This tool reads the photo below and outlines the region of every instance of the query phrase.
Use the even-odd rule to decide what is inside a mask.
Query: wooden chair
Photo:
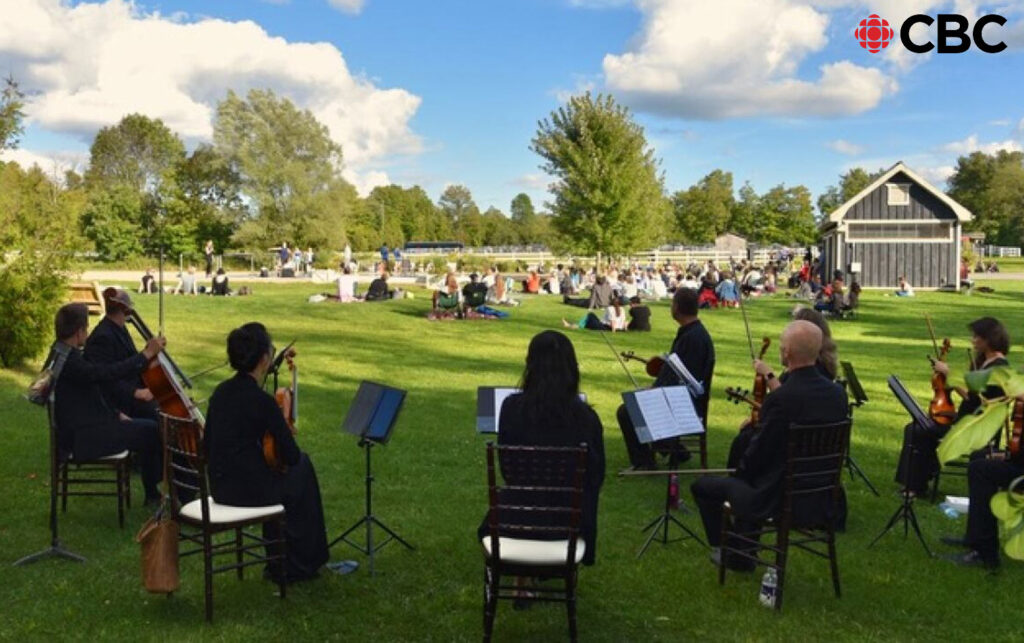
[[[724,506],[719,567],[719,582],[724,585],[727,557],[731,555],[777,570],[775,608],[781,611],[789,548],[792,546],[829,560],[835,596],[840,597],[840,582],[833,519],[827,519],[822,523],[803,524],[796,521],[793,514],[794,501],[808,500],[825,497],[837,511],[839,499],[841,479],[849,437],[850,421],[821,425],[790,425],[787,434],[787,453],[780,511],[762,527],[752,532],[738,532],[733,525],[733,513],[728,501]],[[758,555],[761,550],[775,552],[774,562],[762,560]],[[760,537],[775,533],[774,545],[760,544]],[[824,551],[814,545],[824,545]]]
[[[126,450],[118,453],[88,460],[76,460],[71,453],[62,453],[59,449],[56,457],[57,475],[57,491],[61,501],[61,510],[66,513],[68,496],[116,497],[117,501],[119,527],[124,528],[124,511],[131,506],[130,452]],[[50,429],[55,445],[58,432],[53,409],[48,406],[48,416],[50,420]],[[108,489],[99,489],[105,485]]]
[[[207,476],[207,458],[202,441],[202,428],[194,421],[161,414],[161,431],[163,440],[165,479],[171,500],[172,516],[181,526],[180,541],[190,541],[196,548],[180,552],[181,557],[202,553],[204,565],[205,605],[206,621],[213,622],[213,574],[236,569],[238,578],[242,580],[244,567],[260,564],[283,567],[286,552],[284,507],[280,505],[249,507],[218,504],[211,496]],[[277,524],[279,539],[268,539],[254,533],[246,528],[271,522]],[[286,591],[283,569],[279,569],[278,584],[281,599],[285,599]],[[186,494],[198,494],[197,498],[183,505],[177,500],[182,492]],[[214,566],[214,559],[220,556],[234,556],[234,562]],[[214,542],[214,537],[224,532],[233,532],[233,539]]]
[[[567,609],[571,641],[577,641],[576,604],[577,568],[587,548],[579,532],[587,449],[585,444],[575,447],[497,446],[487,443],[487,469],[489,494],[488,533],[481,540],[485,561],[484,598],[484,640],[490,642],[499,599],[555,602],[565,602]],[[502,576],[563,580],[562,587],[546,587],[535,583],[529,586],[501,583]],[[499,486],[495,460],[499,460],[504,484]]]

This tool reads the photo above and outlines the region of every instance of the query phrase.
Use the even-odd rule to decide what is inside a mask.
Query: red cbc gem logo
[[[876,53],[887,47],[894,36],[894,32],[887,21],[876,14],[872,14],[868,18],[861,20],[858,27],[855,31],[855,35],[861,47],[868,50],[872,53]]]

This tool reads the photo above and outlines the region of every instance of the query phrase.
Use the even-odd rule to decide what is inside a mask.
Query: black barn
[[[959,289],[960,241],[962,225],[974,218],[971,212],[902,164],[898,162],[866,188],[832,212],[821,224],[823,260],[828,276],[839,268],[863,286],[879,288],[895,287],[900,276],[905,275],[914,288],[936,288],[949,284]]]

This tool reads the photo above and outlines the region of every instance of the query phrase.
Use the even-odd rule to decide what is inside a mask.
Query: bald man
[[[848,415],[847,396],[843,389],[822,375],[816,365],[823,338],[821,330],[812,323],[801,320],[790,323],[781,335],[780,348],[782,362],[788,369],[789,375],[781,386],[766,398],[761,410],[758,428],[738,461],[735,473],[728,477],[703,476],[694,482],[691,488],[702,518],[708,542],[713,548],[712,560],[718,562],[723,502],[728,501],[736,518],[736,528],[741,531],[754,531],[758,524],[779,510],[785,466],[786,433],[791,424],[821,424],[843,421]],[[794,506],[794,519],[797,523],[820,522],[834,519],[837,515],[828,498],[810,498],[813,502]],[[749,560],[726,560],[727,567],[738,570],[752,570],[754,566]]]

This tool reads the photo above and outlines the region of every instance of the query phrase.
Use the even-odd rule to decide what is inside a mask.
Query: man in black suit
[[[821,424],[844,421],[848,415],[847,395],[842,388],[822,375],[815,366],[821,347],[823,336],[821,330],[812,323],[800,320],[788,325],[781,336],[781,357],[789,372],[786,382],[766,398],[760,413],[759,426],[739,461],[735,473],[727,477],[704,476],[695,481],[691,488],[702,518],[708,543],[713,547],[713,559],[717,560],[720,543],[723,503],[728,500],[736,517],[736,525],[739,531],[753,531],[760,522],[771,516],[779,509],[785,467],[787,429],[792,424]],[[809,502],[794,506],[794,519],[797,523],[822,522],[835,519],[837,510],[828,498],[808,498]],[[731,568],[751,569],[753,564],[748,561],[725,561]]]
[[[117,453],[127,449],[139,454],[141,474],[148,504],[160,500],[159,484],[162,469],[161,446],[157,422],[150,419],[131,419],[106,403],[100,386],[131,377],[137,377],[151,360],[162,350],[166,342],[161,336],[149,340],[143,351],[115,363],[100,364],[87,361],[80,350],[71,351],[56,383],[54,412],[57,431],[58,447],[63,454],[72,453],[78,460],[89,460]],[[88,335],[88,311],[84,304],[67,304],[59,310],[55,319],[56,338],[74,349],[81,349]]]
[[[682,362],[696,380],[703,384],[704,394],[694,399],[695,410],[706,428],[711,385],[715,361],[714,345],[708,332],[698,318],[698,294],[694,289],[678,288],[672,300],[672,317],[679,325],[671,350]],[[632,422],[624,405],[619,405],[617,417],[632,467],[636,469],[656,469],[655,448],[672,446],[676,439],[667,440],[662,443],[646,444],[640,443]],[[682,383],[672,368],[666,362],[652,386],[657,387],[678,385]],[[690,457],[688,451],[681,445],[675,445],[678,462],[686,461]]]
[[[139,354],[133,340],[125,326],[128,316],[134,308],[129,294],[120,288],[111,287],[103,291],[106,307],[106,315],[92,331],[85,343],[84,355],[86,360],[95,364],[112,365]],[[117,380],[104,382],[101,387],[106,404],[129,417],[158,421],[158,409],[151,392],[146,387],[138,373],[132,372]]]

